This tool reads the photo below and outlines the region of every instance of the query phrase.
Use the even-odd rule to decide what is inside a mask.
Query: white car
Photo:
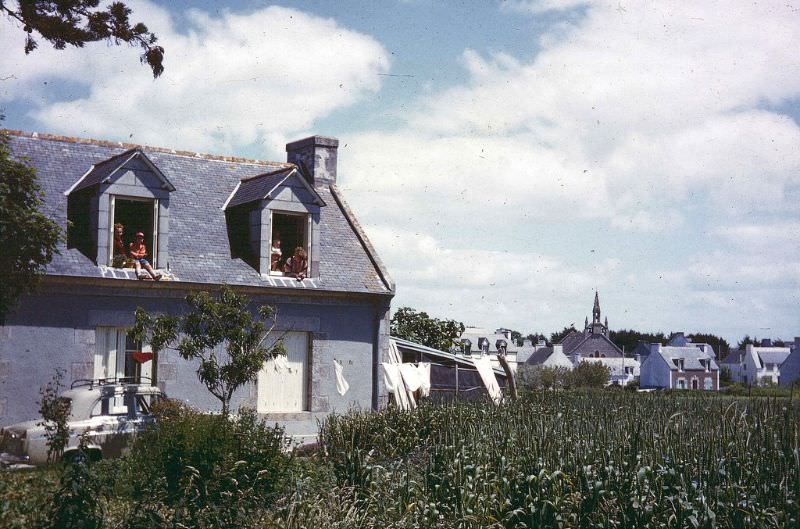
[[[68,424],[70,434],[63,456],[66,461],[75,456],[80,436],[86,433],[89,441],[88,452],[90,459],[95,460],[102,458],[117,457],[126,449],[135,434],[143,430],[154,419],[150,412],[152,404],[163,396],[159,389],[151,385],[102,380],[94,381],[76,381],[70,390],[64,392],[60,397],[71,400],[71,413]],[[0,464],[46,464],[48,450],[44,427],[40,419],[19,423],[0,429]]]

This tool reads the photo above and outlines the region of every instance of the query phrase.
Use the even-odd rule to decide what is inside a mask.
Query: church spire
[[[599,301],[599,294],[596,290],[593,311],[593,324],[597,324],[601,323],[601,311]]]

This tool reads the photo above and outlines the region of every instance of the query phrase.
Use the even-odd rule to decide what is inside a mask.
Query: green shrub
[[[172,507],[185,498],[187,485],[197,488],[197,501],[204,504],[218,502],[235,487],[252,487],[253,498],[263,502],[271,495],[285,488],[291,460],[284,452],[287,447],[282,428],[268,426],[251,410],[244,410],[237,418],[200,412],[173,401],[165,400],[153,409],[156,420],[153,426],[138,436],[134,442],[131,451],[122,464],[127,480],[116,480],[121,487],[129,487],[128,493],[135,501],[150,501],[155,498]]]

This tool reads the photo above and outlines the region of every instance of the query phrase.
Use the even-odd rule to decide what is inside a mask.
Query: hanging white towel
[[[400,364],[382,363],[382,365],[384,372],[384,381],[387,391],[391,393],[395,396],[395,401],[400,408],[407,411],[411,406],[408,400],[408,397],[399,367]]]
[[[336,381],[336,385],[337,391],[342,397],[346,394],[349,389],[349,384],[345,379],[343,375],[343,366],[338,360],[334,359],[334,366]]]
[[[278,373],[287,373],[291,371],[286,354],[281,354],[273,357],[273,369]]]
[[[406,388],[410,393],[415,391],[420,388],[421,382],[416,365],[409,363],[398,364]]]
[[[473,359],[474,364],[486,388],[491,399],[497,404],[502,400],[502,393],[493,371],[490,358],[487,355],[482,357]]]
[[[417,365],[417,370],[420,381],[420,395],[427,398],[430,394],[431,386],[431,363],[422,363],[422,362]]]

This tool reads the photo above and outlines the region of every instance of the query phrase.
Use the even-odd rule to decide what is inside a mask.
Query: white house
[[[650,354],[642,361],[640,376],[640,387],[646,388],[702,389],[708,391],[716,391],[719,387],[719,367],[716,363],[711,353],[703,351],[699,348],[691,345],[681,347],[657,345],[653,347]]]
[[[764,346],[756,346],[748,344],[742,357],[739,371],[740,381],[747,385],[757,385],[778,384],[780,380],[782,364],[786,361],[792,350],[788,347],[771,347],[768,341],[763,341]]]
[[[609,368],[610,374],[608,385],[616,384],[621,386],[625,386],[636,379],[640,378],[640,372],[641,366],[639,361],[633,358],[627,358],[623,357],[617,358],[598,358],[590,357],[588,358],[581,358],[580,361],[597,363],[605,366]]]

